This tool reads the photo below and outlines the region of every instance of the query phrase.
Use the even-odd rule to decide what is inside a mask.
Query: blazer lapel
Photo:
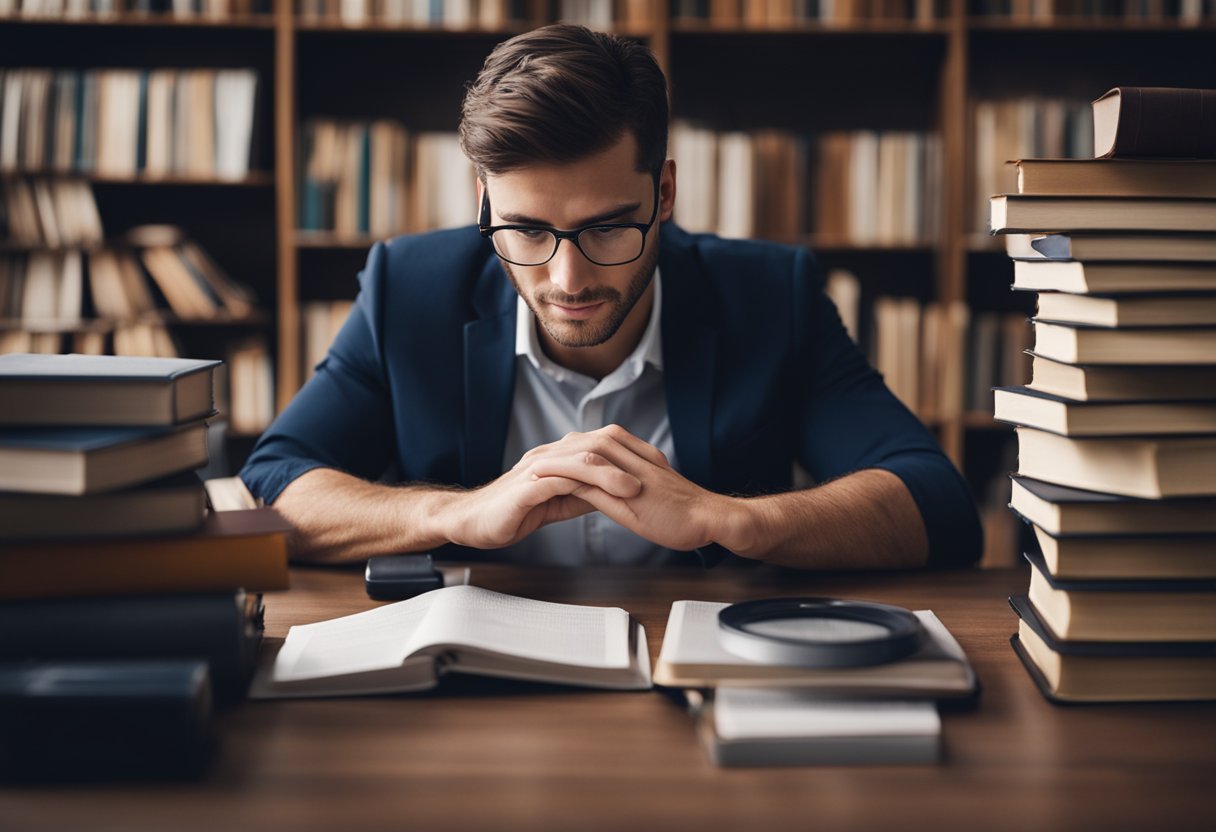
[[[717,330],[704,283],[699,278],[698,265],[683,232],[672,228],[663,238],[660,261],[664,292],[662,316],[662,335],[665,391],[673,441],[681,474],[706,488],[713,487],[712,444],[714,382],[717,364]]]
[[[480,317],[464,325],[464,391],[465,405],[462,462],[464,485],[473,487],[492,480],[502,473],[502,460],[509,423],[515,376],[515,292],[496,258],[491,257],[480,276],[473,300],[474,306]]]

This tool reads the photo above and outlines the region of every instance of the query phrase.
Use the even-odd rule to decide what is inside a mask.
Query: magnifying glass
[[[768,664],[818,668],[839,668],[875,665],[898,660],[915,652],[923,642],[924,632],[918,618],[908,610],[891,605],[817,597],[796,597],[753,600],[730,605],[719,612],[719,644],[741,658]]]

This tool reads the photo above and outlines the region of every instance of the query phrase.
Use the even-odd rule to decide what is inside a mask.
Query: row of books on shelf
[[[907,406],[925,418],[947,418],[967,412],[982,412],[991,409],[991,388],[1023,377],[1030,358],[1024,354],[1029,344],[1022,313],[986,311],[973,312],[963,301],[921,303],[917,298],[878,296],[865,308],[860,280],[847,270],[835,269],[828,276],[826,291],[836,305],[847,331],[864,349],[892,392]]]
[[[114,69],[66,70],[17,68],[0,71],[0,171],[48,171],[78,172],[110,177],[185,177],[239,180],[246,178],[254,165],[257,73],[248,69]]]
[[[350,27],[378,23],[426,28],[466,29],[475,28],[492,30],[527,21],[531,15],[528,3],[520,0],[450,0],[446,2],[434,2],[430,0],[296,0],[296,13],[300,20],[310,22],[339,22]]]
[[[311,301],[301,304],[301,354],[303,358],[303,377],[300,382],[306,381],[314,374],[314,368],[325,358],[334,339],[350,314],[354,302],[346,300],[335,301]]]
[[[0,183],[0,239],[16,245],[52,248],[100,244],[105,234],[92,190],[87,183],[68,179],[10,179]]]
[[[1069,176],[1061,177],[1060,162],[1021,159],[1016,192],[991,198],[993,232],[1026,235],[1036,258],[1015,241],[1015,289],[1037,293],[1032,376],[1028,385],[996,389],[995,418],[1015,426],[1019,458],[1010,507],[1033,528],[1037,544],[1025,553],[1032,566],[1029,594],[1009,599],[1020,620],[1013,644],[1046,697],[1066,701],[1216,699],[1216,336],[1216,124],[1204,112],[1216,99],[1216,91],[1120,88],[1093,101],[1094,158],[1069,162]],[[1051,259],[1081,256],[1071,242],[1088,242],[1095,232],[1122,239],[1121,262]],[[1185,258],[1160,263],[1162,241],[1200,241]],[[1070,240],[1067,252],[1051,245],[1062,234]]]
[[[1181,23],[1197,23],[1216,16],[1216,5],[1210,0],[968,0],[968,13],[977,18],[989,17],[1006,18],[1016,21],[1048,23],[1060,19],[1123,20],[1140,21],[1177,21]]]
[[[1084,158],[1093,156],[1093,126],[1092,109],[1088,101],[1057,98],[1035,98],[980,100],[974,105],[975,229],[987,230],[989,217],[989,197],[994,194],[1011,192],[1016,189],[1016,172],[1008,166],[1009,160],[1028,158]]]
[[[842,24],[874,20],[931,22],[949,16],[949,3],[944,0],[676,0],[672,5],[672,15],[677,22],[704,23],[723,28],[792,28],[809,23]]]
[[[461,151],[456,133],[427,132],[411,134],[398,123],[384,120],[372,122],[338,122],[314,119],[304,125],[300,198],[300,227],[307,231],[331,231],[341,235],[371,234],[380,237],[401,232],[464,225],[476,221],[476,177],[474,168]]]
[[[121,16],[163,15],[176,20],[219,20],[254,14],[270,14],[273,9],[273,0],[0,0],[0,17],[10,16],[40,19],[51,18],[82,19],[99,18],[103,19]]]
[[[219,361],[81,356],[0,355],[0,394],[7,403],[0,416],[0,677],[5,681],[4,718],[10,727],[18,714],[38,730],[6,730],[4,757],[20,754],[22,777],[198,774],[210,756],[213,706],[241,701],[253,675],[263,628],[262,592],[287,588],[287,524],[271,509],[208,511],[208,490],[195,472],[209,461],[207,418],[213,414],[213,380]],[[116,718],[122,730],[105,728]]]
[[[168,313],[180,320],[246,319],[256,311],[250,290],[233,281],[198,245],[183,239],[150,240],[141,248],[49,251],[35,251],[24,254],[0,255],[0,321],[18,323],[27,329],[71,329],[87,322],[104,321],[122,323],[166,319]]]
[[[690,230],[714,232],[726,237],[764,237],[793,240],[813,228],[826,239],[863,245],[923,244],[937,239],[941,231],[941,188],[942,154],[939,136],[931,133],[858,131],[825,133],[816,137],[802,137],[786,131],[718,132],[677,121],[672,128],[671,153],[681,174],[675,211],[677,221]]]

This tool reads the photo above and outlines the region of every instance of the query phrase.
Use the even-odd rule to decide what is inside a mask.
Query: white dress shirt
[[[516,379],[503,463],[504,471],[512,468],[529,449],[559,440],[568,432],[588,432],[615,423],[660,449],[678,470],[664,393],[661,324],[662,291],[657,268],[653,279],[654,297],[649,322],[637,347],[616,369],[599,381],[555,364],[541,349],[535,315],[521,297],[517,300]],[[514,562],[569,566],[589,564],[648,565],[689,558],[653,544],[597,512],[543,527],[504,552]]]

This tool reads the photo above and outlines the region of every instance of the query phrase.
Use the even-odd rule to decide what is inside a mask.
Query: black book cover
[[[179,660],[32,662],[0,665],[0,781],[108,781],[134,778],[159,780],[198,776],[205,772],[215,741],[210,679],[206,662]]]
[[[238,591],[225,593],[79,598],[49,600],[13,601],[0,604],[0,661],[128,659],[199,659],[209,663],[217,703],[228,704],[243,699],[254,669],[263,628],[261,596]]]

